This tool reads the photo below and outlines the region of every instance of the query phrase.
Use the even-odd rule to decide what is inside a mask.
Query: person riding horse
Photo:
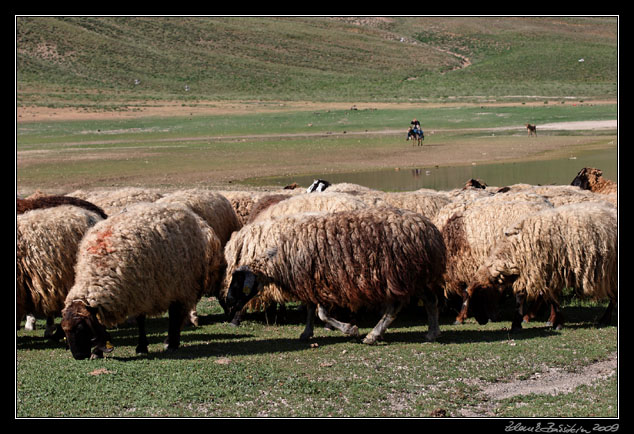
[[[422,129],[421,128],[420,123],[417,119],[413,119],[411,123],[412,126],[409,128],[407,136],[407,140],[410,140],[412,137],[416,139],[421,143],[424,138],[424,134]]]

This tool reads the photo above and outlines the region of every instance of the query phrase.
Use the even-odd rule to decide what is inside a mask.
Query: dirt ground
[[[180,102],[129,103],[126,111],[91,111],[75,108],[17,107],[18,122],[106,119],[124,119],[153,116],[174,116],[195,114],[260,113],[282,111],[338,109],[345,110],[355,107],[360,110],[371,108],[393,108],[476,105],[472,103],[415,104],[373,103],[321,103],[309,102],[207,101],[185,106]],[[552,151],[562,151],[562,141],[553,136],[549,139],[531,141],[531,147],[519,146],[508,146],[501,150],[495,143],[479,143],[478,149],[445,142],[440,146],[425,146],[424,165],[450,166],[488,163],[492,160],[520,161],[537,158]],[[324,162],[306,161],[297,161],[285,168],[260,164],[250,164],[248,169],[250,177],[274,176],[280,173],[290,173],[301,172],[307,165],[328,166],[334,171],[372,170],[380,160],[383,167],[404,168],[421,163],[423,157],[416,147],[404,146],[398,152],[368,153],[349,155],[344,152],[334,156],[324,155]],[[617,120],[605,121],[588,121],[538,125],[538,132],[555,129],[586,130],[617,129]],[[204,179],[212,186],[224,189],[232,189],[243,176],[233,168],[204,172]],[[17,159],[17,168],[26,167],[34,159],[40,162],[46,158],[46,150],[23,151]],[[104,152],[96,153],[87,150],[79,155],[67,154],[65,158],[104,159]],[[179,175],[182,182],[196,184],[203,175],[195,171]],[[381,130],[368,132],[347,132],[347,135],[365,135],[400,134],[403,130]],[[503,127],[498,130],[517,130],[519,134],[525,134],[524,125]],[[78,188],[77,186],[52,185],[47,187],[63,190]],[[590,138],[578,139],[573,146],[583,146]],[[591,104],[615,104],[616,100],[608,101],[592,101]],[[505,103],[487,102],[487,105],[518,105],[522,103]],[[235,136],[222,139],[239,141],[248,137]],[[96,145],[117,142],[105,139],[92,144]],[[144,183],[160,182],[160,179],[143,179]],[[54,160],[60,156],[52,152],[50,158]],[[544,103],[542,102],[528,102],[523,105]],[[433,138],[434,131],[429,131],[429,139]],[[309,132],[293,135],[310,136]],[[193,139],[184,137],[180,140],[188,141]],[[277,135],[282,138],[290,135]],[[130,152],[148,152],[136,150]],[[215,139],[211,137],[198,139]],[[342,133],[329,133],[335,135]],[[91,143],[81,142],[86,145]]]

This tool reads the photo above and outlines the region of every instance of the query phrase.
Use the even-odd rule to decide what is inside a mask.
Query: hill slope
[[[618,56],[617,17],[580,18],[412,17],[329,18],[325,17],[233,17],[16,17],[16,28],[18,104],[77,104],[112,100],[209,99],[311,100],[318,101],[393,101],[482,96],[505,97],[519,95],[615,97],[617,92]]]

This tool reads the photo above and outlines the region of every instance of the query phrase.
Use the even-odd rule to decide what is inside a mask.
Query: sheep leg
[[[164,342],[166,350],[174,350],[178,348],[180,344],[180,340],[181,328],[184,320],[188,313],[182,303],[176,302],[172,302],[170,305],[168,310],[169,316],[168,337]]]
[[[318,314],[319,318],[327,324],[333,327],[348,336],[358,337],[359,335],[357,326],[349,324],[350,323],[341,322],[330,316],[326,310],[323,306],[319,305],[318,308]]]
[[[402,307],[402,303],[397,302],[387,305],[384,310],[382,317],[371,332],[363,339],[363,343],[371,345],[376,343],[380,338],[381,340],[385,331],[391,323],[395,320],[398,313]]]
[[[550,302],[551,310],[549,319],[546,324],[553,327],[554,329],[559,330],[563,328],[564,318],[563,320],[563,315],[561,312],[559,304],[555,302]]]
[[[146,331],[145,323],[146,317],[145,315],[139,315],[136,319],[138,330],[138,343],[135,352],[138,354],[146,354],[149,352],[148,347],[149,343],[147,338]]]
[[[604,313],[600,319],[599,320],[598,324],[601,325],[608,325],[611,323],[612,317],[612,313],[614,309],[616,303],[614,300],[610,300],[610,301]]]
[[[536,317],[539,310],[543,305],[544,301],[543,297],[539,296],[533,303],[526,314],[523,317],[523,321],[524,323],[528,323],[534,319]]]
[[[469,302],[469,295],[465,289],[462,294],[462,300],[463,300],[460,312],[459,313],[455,320],[454,325],[458,325],[463,324],[467,318],[468,314]]]
[[[425,306],[428,318],[428,332],[426,335],[426,339],[429,341],[433,341],[440,336],[441,332],[439,326],[438,298],[435,292],[429,291],[425,291],[422,296],[424,305]],[[468,301],[469,299],[467,295],[467,305],[465,309],[468,309]]]
[[[306,324],[305,328],[303,332],[300,336],[300,341],[307,341],[313,336],[314,322],[316,307],[313,303],[307,303],[306,307],[307,311]]]
[[[514,317],[512,322],[511,331],[518,331],[522,329],[522,323],[524,315],[524,309],[526,297],[526,292],[522,291],[515,294],[515,303],[516,307]]]

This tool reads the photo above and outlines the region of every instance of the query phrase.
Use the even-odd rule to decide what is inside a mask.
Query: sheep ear
[[[101,351],[105,353],[109,353],[113,351],[114,347],[110,342],[110,336],[103,325],[100,323],[96,317],[96,312],[91,309],[90,308],[91,314],[87,319],[87,322],[95,338],[96,345],[96,349]]]

